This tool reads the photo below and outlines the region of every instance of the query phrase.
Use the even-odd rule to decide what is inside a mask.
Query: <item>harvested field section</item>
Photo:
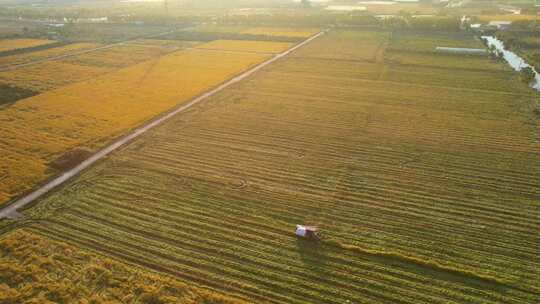
[[[477,90],[471,90],[354,78],[358,66],[335,65],[336,60],[291,57],[268,67],[253,77],[230,88],[145,135],[24,213],[30,218],[43,219],[30,225],[32,231],[68,242],[218,290],[236,293],[255,302],[286,303],[522,303],[537,304],[540,299],[540,260],[538,255],[540,220],[540,146],[535,125],[528,124],[516,105],[530,101],[530,96]],[[294,224],[316,224],[324,230],[324,240],[317,245],[294,238]],[[300,52],[315,55],[322,45],[314,42]],[[307,74],[311,66],[326,73]]]
[[[461,32],[449,33],[441,33],[435,34],[423,32],[424,33],[404,32],[397,31],[392,33],[388,48],[389,50],[406,51],[417,51],[434,52],[437,47],[473,48],[486,48],[482,43],[471,36],[470,34]]]
[[[502,64],[498,64],[487,56],[470,56],[455,54],[447,54],[423,52],[391,51],[390,50],[385,53],[385,61],[389,64],[396,64],[407,65],[413,68],[416,66],[423,66],[453,69],[480,70],[495,71],[510,70]]]
[[[428,34],[421,32],[415,32],[405,33],[397,31],[391,34],[384,57],[386,63],[392,65],[407,65],[411,71],[418,67],[425,67],[453,69],[460,73],[459,69],[484,72],[489,71],[499,72],[503,70],[511,71],[504,64],[496,64],[496,60],[491,59],[487,55],[448,54],[438,53],[435,52],[436,47],[478,48],[482,49],[486,47],[475,38],[468,34],[462,33],[446,33]],[[493,75],[485,73],[484,77],[492,77]],[[467,75],[463,77],[458,78],[468,79]]]
[[[0,41],[0,52],[8,51],[26,48],[34,47],[44,45],[55,42],[54,41],[41,39],[3,39],[1,40]]]
[[[412,67],[407,65],[391,64],[382,64],[360,61],[346,61],[336,60],[332,61],[332,69],[328,70],[328,62],[313,58],[306,58],[294,57],[287,62],[294,61],[299,64],[283,64],[278,73],[286,73],[293,72],[297,75],[305,77],[316,77],[321,80],[326,77],[331,81],[337,79],[344,81],[358,81],[365,80],[382,81],[380,85],[389,86],[395,85],[400,86],[405,83],[411,84],[408,88],[416,86],[423,88],[441,87],[448,88],[496,91],[506,92],[517,95],[526,95],[530,96],[533,92],[520,81],[518,75],[512,71],[478,71],[466,69],[458,69],[423,66]],[[456,77],[456,72],[461,77]]]
[[[444,68],[420,66],[413,67],[405,65],[389,64],[383,75],[381,75],[381,79],[387,81],[403,82],[421,85],[432,86],[443,86],[467,89],[475,89],[495,91],[503,91],[516,94],[531,94],[531,90],[523,85],[519,80],[519,75],[513,71],[477,71],[465,69],[461,69],[450,68],[450,70]]]
[[[313,42],[313,47],[301,49],[292,56],[337,60],[354,60],[381,61],[384,49],[389,37],[389,33],[385,32],[369,31],[339,31],[322,37]]]
[[[66,152],[79,146],[98,147],[108,140],[185,101],[201,93],[252,66],[266,59],[269,55],[251,54],[233,54],[210,51],[188,50],[178,52],[110,73],[94,79],[66,86],[26,99],[0,111],[0,133],[2,137],[0,144],[0,161],[2,165],[10,163],[0,171],[0,192],[10,195],[14,195],[35,185],[35,181],[44,179],[43,165],[52,161]]]
[[[273,65],[281,67],[274,73],[283,73],[285,75],[289,73],[308,78],[315,75],[318,77],[327,77],[331,79],[339,78],[344,80],[348,79],[353,80],[367,79],[378,80],[385,71],[385,67],[383,65],[364,61],[346,61],[338,60],[332,61],[332,69],[328,69],[328,61],[315,58],[295,57],[290,57],[285,64],[285,62],[278,62]]]
[[[220,50],[225,51],[242,51],[246,52],[267,53],[280,53],[290,48],[292,45],[291,43],[277,42],[253,41],[224,40],[218,40],[202,44],[196,47],[198,49]]]

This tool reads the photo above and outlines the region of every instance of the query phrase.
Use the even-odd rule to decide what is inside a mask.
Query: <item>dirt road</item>
[[[45,184],[28,194],[10,203],[6,206],[0,209],[0,219],[7,218],[16,218],[20,216],[18,211],[55,188],[67,181],[109,154],[151,129],[157,126],[198,103],[212,96],[230,86],[250,76],[265,67],[286,56],[324,34],[324,30],[288,50],[276,55],[270,59],[235,77],[229,80],[215,88],[197,97],[186,104],[180,106],[168,113],[156,119],[145,125],[138,128],[99,151],[77,166],[67,171]]]

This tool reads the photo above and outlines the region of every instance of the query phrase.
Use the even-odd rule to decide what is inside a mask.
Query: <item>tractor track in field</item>
[[[269,59],[234,77],[228,80],[214,88],[198,96],[186,103],[176,107],[146,124],[133,130],[129,133],[100,150],[75,167],[61,174],[27,194],[13,201],[8,202],[6,206],[0,209],[0,219],[7,218],[18,218],[22,216],[18,211],[69,180],[111,153],[143,134],[147,131],[161,124],[180,113],[216,94],[236,83],[252,75],[265,67],[286,56],[321,36],[327,31],[321,31],[291,48],[281,53],[275,55]]]

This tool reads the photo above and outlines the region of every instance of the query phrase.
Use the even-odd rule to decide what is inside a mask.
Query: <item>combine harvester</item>
[[[297,237],[313,241],[319,241],[321,240],[321,236],[318,227],[300,225],[296,225],[296,231],[295,233]]]

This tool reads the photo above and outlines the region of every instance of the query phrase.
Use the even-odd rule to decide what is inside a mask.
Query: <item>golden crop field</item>
[[[171,42],[171,44],[153,40],[141,41],[136,44],[119,45],[112,47],[61,59],[53,61],[48,61],[32,65],[10,70],[0,71],[0,82],[36,91],[41,92],[56,88],[72,83],[88,79],[132,65],[168,54],[181,48],[193,45],[192,43],[179,43]]]
[[[68,244],[56,241],[36,235],[24,230],[20,230],[9,234],[0,238],[0,299],[4,303],[136,303],[151,303],[172,304],[185,303],[228,304],[242,304],[242,301],[207,290],[187,285],[177,280],[142,271],[110,259],[95,255]]]
[[[177,50],[178,49],[171,49],[159,46],[155,46],[151,44],[138,45],[134,44],[130,44],[126,45],[119,45],[109,48],[68,58],[63,61],[70,63],[85,66],[120,68],[125,67],[167,54]]]
[[[289,27],[291,28],[283,27],[260,27],[238,26],[209,25],[203,25],[196,28],[197,31],[201,32],[224,33],[237,33],[254,35],[277,36],[283,37],[302,38],[306,38],[315,34],[320,30],[315,28]]]
[[[252,303],[411,303],[535,304],[540,302],[540,260],[538,255],[540,220],[540,146],[537,121],[529,107],[537,94],[521,84],[500,62],[490,62],[495,68],[469,70],[451,60],[442,68],[423,64],[413,78],[411,67],[374,59],[383,54],[390,35],[383,32],[332,31],[290,56],[271,65],[152,130],[76,178],[25,212],[25,220],[4,222],[3,231],[10,231],[10,223],[43,237],[59,240],[103,255],[225,293],[232,293]],[[317,244],[294,237],[295,224],[311,224],[322,228],[323,238]],[[90,114],[99,111],[83,102],[71,102]],[[421,82],[421,78],[433,78],[436,70],[441,74],[437,81]],[[109,103],[92,96],[109,113]],[[116,79],[102,78],[98,83],[117,84]],[[491,84],[483,73],[498,75]],[[220,54],[210,66],[227,60]],[[168,78],[164,77],[150,84],[155,87]],[[106,122],[98,124],[108,130],[114,126]],[[503,77],[511,84],[498,88]],[[407,51],[400,56],[415,56],[415,52]],[[123,110],[134,105],[120,102]],[[83,129],[75,137],[87,137]]]
[[[69,63],[62,61],[49,61],[12,70],[0,71],[0,82],[35,91],[42,92],[76,82],[88,79],[111,71],[112,68],[105,66],[100,67],[96,66],[87,66]]]
[[[6,56],[0,57],[0,66],[5,66],[14,64],[18,64],[58,56],[77,51],[81,51],[87,49],[95,48],[101,45],[94,43],[75,43],[62,46],[39,51],[17,55]]]
[[[278,42],[255,41],[233,40],[216,40],[211,42],[205,43],[195,47],[198,49],[218,50],[227,51],[254,52],[263,53],[280,53],[286,50],[292,46],[292,43]]]
[[[39,39],[0,39],[0,52],[33,47],[49,44],[55,42],[51,40]]]
[[[253,65],[267,59],[269,55],[245,53],[237,54],[203,50],[184,50],[132,66],[86,81],[64,86],[18,102],[0,111],[0,133],[2,137],[0,144],[0,201],[4,202],[11,197],[31,188],[54,172],[47,168],[47,164],[67,151],[80,146],[97,148],[106,141],[203,92]]]
[[[125,44],[130,45],[140,45],[148,47],[160,47],[170,49],[180,49],[188,47],[193,47],[201,43],[196,41],[181,41],[175,40],[155,39],[139,39]]]
[[[265,27],[256,27],[254,28],[249,28],[241,31],[240,33],[247,34],[258,35],[262,35],[279,36],[288,37],[307,38],[319,32],[319,29],[309,28],[287,28]]]

